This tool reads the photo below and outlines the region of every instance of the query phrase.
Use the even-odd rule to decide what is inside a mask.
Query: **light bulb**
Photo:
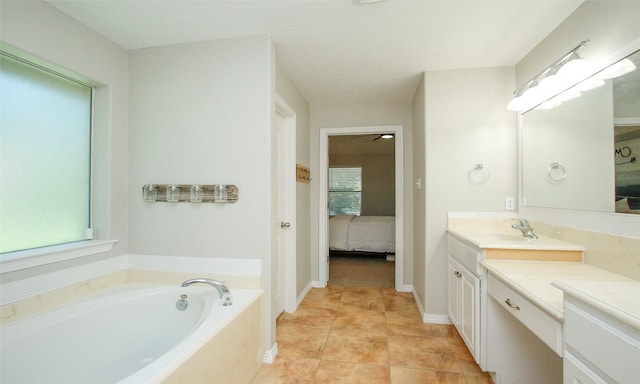
[[[605,69],[598,74],[598,77],[605,79],[610,79],[624,75],[633,71],[636,69],[636,65],[632,61],[628,59],[623,59]]]
[[[561,67],[558,71],[557,75],[567,80],[566,81],[569,85],[573,84],[591,74],[593,69],[591,64],[583,59],[578,58],[568,62]]]

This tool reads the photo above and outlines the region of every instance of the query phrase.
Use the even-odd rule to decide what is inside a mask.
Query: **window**
[[[0,253],[36,248],[85,240],[85,230],[90,227],[90,197],[92,88],[74,80],[0,51],[0,173]]]
[[[348,214],[360,215],[361,211],[362,191],[361,192],[362,180],[362,171],[361,167],[331,167],[329,170],[329,215]]]

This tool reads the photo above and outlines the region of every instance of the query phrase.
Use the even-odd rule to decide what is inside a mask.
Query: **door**
[[[461,277],[460,282],[460,310],[459,327],[461,335],[468,346],[476,361],[479,362],[479,302],[480,282],[479,278],[475,276],[462,266],[460,270]]]
[[[280,114],[276,114],[276,123],[272,133],[272,234],[272,287],[273,311],[272,313],[275,319],[284,311],[284,268],[285,246],[285,231],[291,227],[285,216],[284,193],[283,157],[284,119]]]
[[[271,162],[272,173],[271,202],[272,217],[271,225],[272,231],[271,260],[272,314],[274,320],[284,311],[293,312],[296,308],[296,234],[295,224],[296,210],[295,153],[295,113],[281,98],[277,96],[275,114],[271,140],[272,157]]]
[[[448,310],[450,319],[453,325],[459,328],[460,299],[460,280],[462,276],[460,272],[460,266],[453,258],[449,257],[448,273]]]

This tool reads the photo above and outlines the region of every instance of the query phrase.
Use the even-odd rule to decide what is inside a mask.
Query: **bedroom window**
[[[75,242],[86,240],[86,231],[90,226],[90,197],[92,88],[73,79],[4,52],[0,52],[0,97],[2,101],[0,109],[0,174],[0,253],[12,252]]]
[[[361,167],[329,167],[329,215],[332,216],[342,214],[360,215],[361,211],[362,191],[362,171]]]

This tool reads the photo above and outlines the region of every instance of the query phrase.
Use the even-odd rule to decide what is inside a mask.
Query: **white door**
[[[460,302],[460,280],[462,275],[459,273],[460,266],[453,258],[449,257],[448,276],[448,314],[453,325],[459,328]]]
[[[284,100],[277,96],[274,127],[272,133],[272,195],[271,199],[272,207],[272,257],[271,261],[272,311],[273,319],[277,318],[283,311],[294,312],[297,306],[296,293],[296,227],[295,223],[296,215],[296,166],[295,139],[296,121],[295,113]]]
[[[459,301],[459,306],[460,310],[459,315],[459,328],[461,336],[467,344],[476,361],[479,362],[479,323],[480,325],[479,304],[480,280],[465,268],[460,266],[461,280]]]
[[[284,146],[284,120],[282,116],[276,113],[276,123],[272,133],[272,234],[272,285],[273,315],[275,319],[284,311],[284,268],[285,246],[285,231],[291,227],[285,216],[284,185],[284,158],[283,154]]]

